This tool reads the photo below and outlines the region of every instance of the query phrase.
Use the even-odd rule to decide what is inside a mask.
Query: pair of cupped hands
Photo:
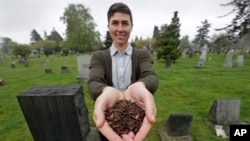
[[[144,83],[142,82],[138,82],[131,84],[123,93],[113,87],[105,87],[103,90],[101,95],[96,99],[94,108],[93,117],[96,126],[101,133],[110,141],[143,141],[144,139],[147,135],[151,128],[153,123],[157,120],[155,119],[156,115],[156,108],[153,95],[147,90]],[[105,111],[107,107],[111,107],[113,105],[118,101],[122,99],[131,100],[131,101],[136,102],[140,105],[139,106],[145,110],[145,114],[146,116],[144,117],[142,125],[138,132],[135,134],[132,132],[120,136],[116,133],[113,130],[105,119],[104,111]]]

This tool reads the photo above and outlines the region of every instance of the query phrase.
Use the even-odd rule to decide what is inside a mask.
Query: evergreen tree
[[[31,43],[32,43],[43,40],[40,34],[34,29],[31,31],[30,37],[31,35]]]
[[[198,45],[199,49],[198,51],[200,51],[200,48],[204,46],[204,45],[208,43],[208,37],[209,39],[208,32],[209,34],[209,29],[211,26],[211,24],[207,22],[209,21],[206,19],[203,21],[201,21],[202,25],[203,26],[198,26],[197,28],[199,29],[197,30],[198,34],[194,36],[196,37],[195,38],[193,42],[195,45]]]
[[[170,25],[168,25],[166,24],[161,27],[160,34],[160,48],[157,52],[157,58],[160,59],[165,59],[167,63],[175,62],[175,61],[181,54],[180,50],[177,48],[180,42],[179,38],[180,36],[180,28],[181,24],[179,23],[180,21],[178,16],[178,12],[176,10],[175,12]]]
[[[187,35],[183,37],[180,41],[180,46],[179,44],[180,49],[190,49],[191,47],[189,40],[189,36]]]
[[[153,37],[155,39],[159,37],[159,30],[158,26],[154,26]]]
[[[59,41],[60,43],[63,39],[59,33],[53,28],[53,30],[52,30],[50,35],[48,36],[47,37],[48,40],[53,40],[57,42],[59,45]]]
[[[110,35],[110,33],[108,30],[106,33],[105,42],[104,40],[105,49],[109,48],[112,44],[113,41]]]
[[[216,30],[223,30],[227,31],[230,35],[230,37],[236,38],[240,38],[250,33],[250,1],[248,0],[231,0],[230,2],[226,4],[222,4],[222,6],[232,6],[234,7],[232,11],[226,15],[222,16],[223,17],[224,17],[230,14],[235,13],[236,13],[235,17],[232,20],[231,24],[230,24],[223,28]]]

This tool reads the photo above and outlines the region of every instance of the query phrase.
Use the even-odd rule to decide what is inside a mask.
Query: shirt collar
[[[113,43],[110,48],[110,52],[111,56],[115,55],[118,51],[119,52],[118,50],[114,45]],[[131,56],[132,54],[132,48],[129,44],[128,46],[125,50],[124,53],[126,53],[126,54]]]

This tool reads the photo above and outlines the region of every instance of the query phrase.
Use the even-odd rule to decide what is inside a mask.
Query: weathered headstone
[[[182,54],[182,58],[186,58],[188,50],[186,47],[184,50],[183,48]]]
[[[23,63],[24,65],[24,67],[29,67],[29,63],[27,59],[25,58]]]
[[[4,80],[0,78],[0,85],[4,85]]]
[[[238,67],[244,66],[244,55],[238,55],[236,60],[236,64],[234,64]]]
[[[15,61],[13,60],[11,64],[11,68],[15,68],[16,66],[15,65]]]
[[[53,73],[52,69],[45,69],[45,74],[52,74]]]
[[[206,56],[208,49],[207,44],[206,44],[202,47],[201,54],[200,58],[203,58],[205,62],[206,60]]]
[[[208,117],[207,117],[209,121],[215,124],[223,125],[224,124],[238,123],[240,120],[239,121],[240,113],[240,100],[238,99],[223,99],[221,100],[215,100],[208,114]]]
[[[225,67],[232,67],[233,66],[232,61],[232,59],[234,51],[232,48],[231,50],[227,52],[226,59],[223,65]]]
[[[196,67],[197,68],[204,68],[205,67],[204,63],[206,60],[206,53],[208,49],[207,45],[205,44],[203,48],[202,46],[201,54],[199,58],[198,63]]]
[[[168,58],[165,60],[165,67],[167,68],[171,68],[171,61],[170,57],[166,57]]]
[[[4,64],[3,63],[3,61],[0,57],[0,65]]]
[[[193,115],[189,113],[179,113],[177,114],[171,114],[166,123],[164,127],[160,129],[160,133],[161,139],[163,141],[192,141],[192,137],[189,135],[189,131],[193,117]]]
[[[95,137],[91,137],[87,134],[90,132],[90,126],[88,118],[88,110],[84,99],[83,90],[82,86],[57,86],[55,87],[35,87],[31,88],[25,92],[17,96],[19,104],[34,140],[37,141],[87,141],[87,138],[92,139]]]
[[[207,118],[205,119],[208,124],[214,128],[215,128],[216,133],[218,134],[216,130],[217,130],[220,125],[221,127],[221,132],[225,132],[227,138],[229,135],[229,126],[232,124],[245,124],[242,122],[240,122],[240,99],[224,99],[220,100],[215,100],[209,111]]]
[[[89,73],[89,67],[90,63],[91,55],[85,55],[83,56],[78,56],[77,58],[78,72],[77,81],[79,82],[86,81],[84,82],[88,81]]]
[[[61,69],[61,73],[69,73],[70,72],[68,67],[66,66],[62,66]]]

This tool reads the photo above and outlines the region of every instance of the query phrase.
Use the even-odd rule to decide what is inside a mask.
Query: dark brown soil
[[[143,120],[145,116],[145,111],[141,108],[134,102],[133,102],[126,100],[121,100],[119,101],[111,107],[108,107],[105,112],[105,115],[106,119],[110,126],[118,135],[127,134],[131,131],[135,134],[138,132],[142,124]]]

